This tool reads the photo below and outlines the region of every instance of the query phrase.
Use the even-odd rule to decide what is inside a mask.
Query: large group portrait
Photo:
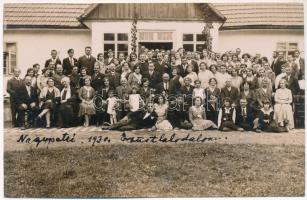
[[[126,198],[159,197],[164,198],[187,197],[305,197],[305,100],[304,5],[302,1],[282,2],[217,2],[183,1],[172,2],[152,1],[102,2],[79,1],[75,2],[4,2],[3,7],[3,77],[3,180],[4,198]]]

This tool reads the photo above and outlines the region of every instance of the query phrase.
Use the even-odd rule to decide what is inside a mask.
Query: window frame
[[[276,43],[276,51],[279,52],[284,52],[284,56],[287,57],[289,54],[289,52],[293,52],[297,50],[298,50],[298,46],[299,42],[293,41],[280,41]],[[279,44],[285,44],[286,48],[285,46],[285,50],[278,49]],[[296,49],[290,49],[290,43],[292,43],[296,44]]]
[[[15,67],[16,69],[18,65],[18,61],[17,57],[18,53],[18,49],[17,47],[18,45],[16,41],[7,41],[3,42],[3,61],[5,60],[4,55],[5,52],[9,53],[8,54],[8,60],[6,60],[6,67],[5,65],[6,71],[4,71],[4,65],[3,67],[3,74],[4,76],[8,76],[13,74],[13,70]],[[12,68],[11,61],[11,56],[12,54],[8,51],[7,50],[7,45],[9,44],[14,44],[15,46],[15,56],[16,58],[15,63],[16,63],[13,69],[13,66]],[[4,62],[2,63],[4,64]]]
[[[198,33],[182,33],[182,48],[183,46],[183,45],[188,44],[192,44],[193,46],[193,51],[191,52],[196,52],[197,50],[196,46],[199,45],[204,45],[204,42],[206,41],[197,41],[197,35],[202,35]],[[184,41],[183,39],[184,35],[188,35],[186,34],[192,34],[193,36],[193,41]]]
[[[130,40],[129,33],[119,32],[107,32],[103,33],[103,45],[102,43],[103,47],[103,52],[106,57],[107,53],[107,50],[109,49],[104,49],[104,45],[107,44],[114,44],[114,57],[117,58],[118,58],[118,44],[124,44],[128,45],[127,54],[129,57],[129,42]],[[114,34],[114,40],[108,40],[106,41],[104,37],[104,34]],[[118,39],[118,34],[127,34],[127,41],[119,40]]]

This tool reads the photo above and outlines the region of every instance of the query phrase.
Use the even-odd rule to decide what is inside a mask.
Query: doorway
[[[142,45],[143,46],[148,49],[151,50],[159,49],[170,50],[173,48],[173,43],[171,42],[139,42],[139,53]]]

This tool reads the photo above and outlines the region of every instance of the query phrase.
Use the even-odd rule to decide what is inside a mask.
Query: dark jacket
[[[38,102],[38,95],[36,90],[34,89],[36,88],[31,87],[31,95],[29,96],[25,85],[23,85],[17,90],[16,95],[16,101],[17,105],[19,105],[24,104],[29,105],[34,102],[35,103],[37,104]]]
[[[254,116],[253,113],[253,109],[251,107],[247,106],[246,109],[246,114],[247,115],[243,116],[243,110],[240,105],[236,109],[236,121],[235,119],[236,125],[241,126],[239,125],[244,124],[242,123],[247,124],[251,126],[253,125]]]
[[[10,95],[11,102],[14,101],[15,101],[16,93],[18,89],[18,88],[22,86],[23,82],[21,78],[20,77],[18,81],[15,77],[13,77],[7,81],[7,91]]]
[[[150,115],[148,115],[144,120],[145,113],[146,115],[146,110],[142,110],[144,109],[134,112],[130,113],[129,116],[131,120],[131,122],[130,123],[135,125],[137,129],[145,128],[149,128],[153,127],[156,123],[158,117],[155,111],[151,112]]]
[[[222,103],[226,97],[229,97],[231,99],[232,103],[234,103],[238,104],[239,98],[240,98],[238,89],[234,87],[231,86],[231,90],[229,91],[227,87],[222,88],[221,91],[221,97]]]
[[[149,87],[153,88],[157,88],[156,87],[159,82],[161,82],[160,74],[158,72],[154,70],[151,76],[149,73],[149,71],[144,72],[144,73],[143,77],[148,79],[149,81]]]
[[[45,64],[45,68],[48,68],[49,65],[52,60],[51,58],[47,60],[46,60]],[[61,64],[61,60],[58,58],[57,57],[55,64],[55,66],[59,64]]]
[[[88,57],[84,55],[85,56],[81,56],[78,60],[78,62],[79,72],[81,68],[86,68],[87,73],[88,75],[92,75],[94,72],[94,65],[96,61],[96,59],[92,56],[91,55],[89,59]]]
[[[64,58],[63,61],[63,74],[67,76],[71,74],[73,66],[77,66],[78,62],[79,61],[75,58],[73,58],[74,64],[75,65],[72,65],[69,58],[67,57],[68,58]]]
[[[101,73],[96,73],[98,74],[93,74],[91,78],[92,78],[92,80],[91,84],[95,91],[97,91],[103,84],[104,86],[104,79],[105,75]]]

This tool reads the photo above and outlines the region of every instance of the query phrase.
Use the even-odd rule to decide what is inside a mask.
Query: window
[[[128,57],[128,34],[126,33],[104,33],[104,42],[103,46],[104,50],[104,54],[107,58],[107,51],[111,49],[113,51],[115,56],[118,57],[119,53],[124,53],[126,57],[127,55]]]
[[[197,51],[201,52],[205,47],[205,37],[201,34],[183,34],[183,47],[185,50],[186,51]]]
[[[283,52],[285,56],[292,55],[294,55],[294,53],[298,48],[298,43],[281,42],[278,42],[277,45],[276,51],[281,52]]]
[[[17,61],[16,56],[17,48],[16,43],[5,43],[4,47],[3,58],[3,71],[4,75],[7,75],[12,74],[17,65]]]

